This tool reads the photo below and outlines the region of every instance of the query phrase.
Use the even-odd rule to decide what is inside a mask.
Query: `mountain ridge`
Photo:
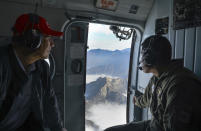
[[[88,51],[87,56],[87,74],[103,74],[120,77],[122,78],[126,78],[128,76],[128,72],[130,55],[130,48],[125,48],[127,49],[111,51],[109,50],[95,49]]]
[[[126,79],[116,78],[103,77],[99,77],[97,80],[86,85],[86,99],[88,103],[100,103],[111,102],[120,104],[124,104],[126,101],[126,96],[124,96],[127,90],[127,81]]]

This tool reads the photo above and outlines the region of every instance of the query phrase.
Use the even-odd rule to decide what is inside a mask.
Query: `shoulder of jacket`
[[[201,83],[201,82],[197,76],[191,71],[188,69],[184,67],[185,68],[182,68],[178,70],[173,74],[170,76],[169,77],[169,83],[176,84],[180,84],[184,83],[188,82],[187,83],[191,81],[196,81],[200,83]]]
[[[156,84],[156,83],[158,79],[157,77],[153,75],[150,79],[149,82],[151,84]]]

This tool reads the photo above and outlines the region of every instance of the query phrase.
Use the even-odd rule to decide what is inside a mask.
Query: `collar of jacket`
[[[167,70],[161,74],[158,78],[158,80],[160,80],[171,74],[176,70],[180,68],[183,68],[184,66],[184,60],[182,59],[175,59],[171,60],[170,64],[168,66]]]
[[[12,45],[9,45],[9,57],[12,69],[13,69],[13,73],[14,71],[18,77],[22,79],[27,78],[30,73],[32,73],[32,72],[37,70],[37,67],[36,68],[34,64],[33,64],[28,67],[29,68],[27,72],[24,70],[23,69],[20,64],[21,61],[19,61],[13,49]],[[37,66],[37,64],[35,65]]]
[[[18,64],[24,72],[29,73],[35,70],[36,68],[35,63],[34,63],[30,65],[28,65],[27,70],[24,68],[24,66],[21,61],[17,54],[16,50],[13,48],[13,50],[15,57],[17,60]]]

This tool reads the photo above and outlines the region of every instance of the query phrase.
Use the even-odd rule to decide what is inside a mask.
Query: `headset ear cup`
[[[155,64],[154,54],[150,51],[152,50],[146,50],[142,55],[142,59],[144,63],[144,65],[149,66],[151,66]]]
[[[40,47],[40,46],[42,42],[42,38],[43,38],[41,34],[40,34],[36,43],[38,44],[36,46],[35,44],[35,49]]]
[[[147,38],[146,38],[142,44],[142,56],[144,56],[144,63],[146,63],[148,65],[152,65],[152,66],[168,64],[170,62],[171,58],[171,45],[168,39],[162,36],[156,35],[152,36],[151,36]]]
[[[32,38],[30,43],[32,43],[31,46],[32,49],[36,49],[40,47],[42,39],[42,34],[36,31],[33,32],[32,30]]]
[[[40,47],[42,39],[42,35],[38,30],[34,29],[33,30],[34,24],[38,24],[39,23],[39,19],[38,15],[34,14],[29,14],[29,20],[32,25],[32,27],[33,28],[29,29],[23,33],[24,36],[25,46],[32,49],[36,49]]]
[[[153,57],[151,56],[147,56],[146,60],[145,58],[146,63],[148,66],[152,66],[155,65],[155,61]]]
[[[29,48],[34,49],[35,49],[39,48],[41,43],[42,37],[42,35],[38,32],[35,30],[27,30],[24,34],[25,45]]]

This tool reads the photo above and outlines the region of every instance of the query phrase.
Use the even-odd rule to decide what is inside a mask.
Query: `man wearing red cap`
[[[13,28],[13,35],[12,44],[8,46],[1,47],[0,50],[0,131],[46,131],[46,129],[52,131],[67,131],[63,127],[54,90],[51,86],[51,82],[49,72],[49,68],[48,64],[43,60],[48,57],[52,48],[54,47],[54,43],[51,37],[54,36],[61,36],[64,34],[62,32],[58,32],[51,29],[44,18],[35,14],[24,14],[17,18],[16,22]]]

